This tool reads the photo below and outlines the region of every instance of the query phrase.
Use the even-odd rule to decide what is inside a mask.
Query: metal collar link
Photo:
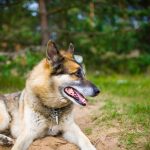
[[[64,107],[60,108],[48,108],[47,106],[43,106],[48,110],[49,114],[49,116],[53,121],[54,119],[57,125],[59,124],[59,120],[63,112],[67,111],[65,110],[71,110],[68,108],[70,108],[72,104],[70,105],[68,105]]]
[[[59,123],[59,119],[61,112],[61,110],[59,109],[51,109],[51,115],[52,119],[55,119],[57,126]]]

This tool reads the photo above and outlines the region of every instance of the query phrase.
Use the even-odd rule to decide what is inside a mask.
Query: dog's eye
[[[82,73],[81,69],[78,69],[76,73],[74,74],[78,77],[82,77]]]

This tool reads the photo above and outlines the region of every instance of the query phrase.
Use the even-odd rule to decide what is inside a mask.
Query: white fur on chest
[[[59,125],[53,125],[55,126],[50,126],[48,130],[48,133],[46,134],[54,136],[61,132],[62,130],[61,126]]]
[[[53,123],[55,124],[50,124],[48,132],[48,135],[52,135],[53,136],[58,134],[64,131],[67,124],[68,125],[73,123],[71,122],[74,122],[72,113],[66,116],[62,116],[64,117],[60,119],[58,125],[57,125],[55,120],[53,120]]]

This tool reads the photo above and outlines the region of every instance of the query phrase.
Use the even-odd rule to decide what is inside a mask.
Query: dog
[[[80,129],[74,121],[72,112],[74,104],[77,104],[82,106],[86,106],[87,102],[85,96],[89,96],[94,97],[100,93],[99,89],[92,83],[85,79],[84,71],[81,64],[75,59],[74,54],[74,48],[73,44],[70,44],[68,50],[64,51],[59,51],[56,45],[53,41],[49,41],[47,45],[46,53],[46,57],[40,63],[36,65],[30,73],[26,81],[25,87],[22,91],[17,93],[7,94],[0,96],[0,144],[5,145],[9,145],[14,144],[11,150],[27,150],[31,144],[34,140],[40,138],[50,135],[54,136],[60,133],[66,140],[77,145],[81,150],[96,150],[89,140]],[[12,138],[5,135],[6,130],[11,134]]]

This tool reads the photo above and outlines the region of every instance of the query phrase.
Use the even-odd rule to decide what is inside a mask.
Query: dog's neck
[[[38,96],[36,102],[34,101],[31,106],[33,109],[33,110],[46,118],[48,118],[53,121],[54,124],[59,124],[59,123],[62,118],[63,115],[64,117],[64,114],[70,114],[70,113],[73,109],[73,105],[74,105],[71,101],[67,103],[64,105],[57,107],[52,107],[45,105],[44,104]]]
[[[73,109],[73,105],[75,105],[71,102],[66,105],[62,107],[57,108],[53,107],[49,107],[41,103],[39,99],[36,104],[35,102],[34,104],[34,101],[31,105],[31,102],[30,104],[28,103],[29,105],[33,110],[41,115],[46,118],[52,121],[54,125],[58,125],[61,120],[62,120],[63,116],[65,116],[70,113]],[[19,106],[19,101],[25,101],[26,98],[23,96],[26,94],[24,90],[21,92],[22,91],[18,92],[9,94],[5,94],[4,97],[6,98],[5,102],[7,107],[9,108],[9,102],[11,101],[15,101]]]
[[[70,114],[71,110],[72,112],[73,107],[73,103],[71,103],[67,105],[59,108],[56,108],[48,107],[44,105],[42,105],[42,109],[35,110],[37,111],[46,118],[47,118],[51,119],[53,123],[58,125],[60,121],[62,118],[63,115],[64,117],[64,114]]]
[[[46,110],[47,109],[49,113],[48,112],[48,117],[52,117],[51,118],[53,121],[54,122],[58,125],[60,121],[60,118],[62,118],[63,114],[70,113],[71,110],[72,112],[73,104],[74,103],[70,103],[69,105],[59,108],[50,108],[46,106],[44,106]]]

